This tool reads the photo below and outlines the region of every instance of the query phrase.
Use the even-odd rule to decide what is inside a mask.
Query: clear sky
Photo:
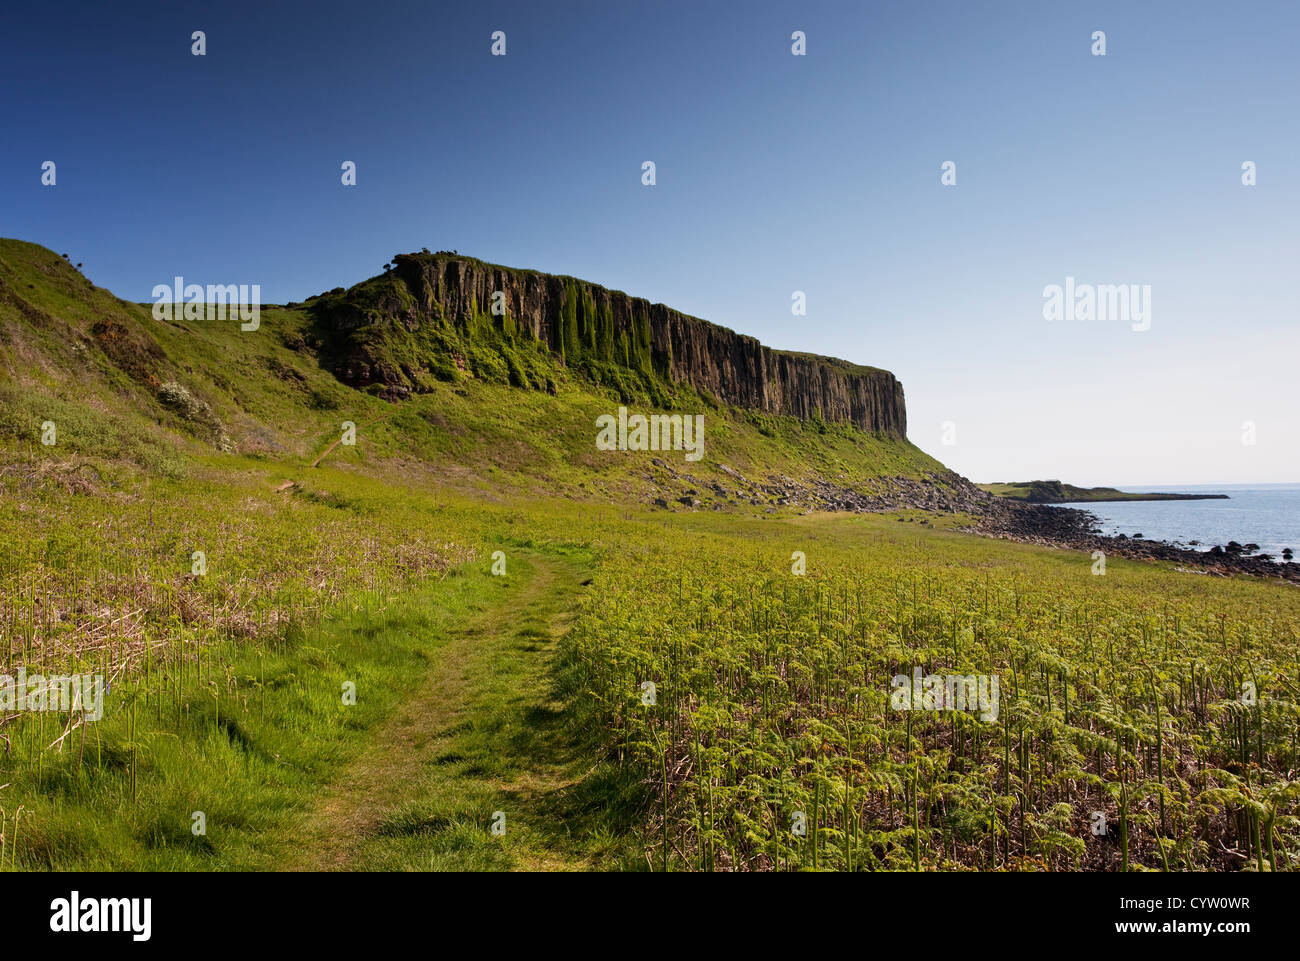
[[[376,274],[395,252],[444,248],[515,266],[571,274],[678,308],[785,348],[824,353],[892,370],[906,387],[910,439],[975,481],[1056,477],[1079,484],[1300,482],[1300,300],[1300,4],[1247,2],[795,3],[630,2],[140,3],[4,3],[0,17],[0,232],[67,252],[97,284],[140,302],[178,273],[195,283],[261,283],[265,303],[295,300]],[[1044,289],[1072,277],[1080,284],[1150,285],[1151,329],[1137,332],[1127,320],[1044,320]],[[41,163],[57,162],[57,185],[41,186]],[[791,315],[792,291],[807,293],[807,316]],[[357,186],[342,186],[340,164],[357,163]],[[506,32],[506,57],[490,55],[494,30]],[[206,32],[206,57],[191,55],[193,31]],[[806,56],[791,55],[793,31],[806,33]],[[641,184],[644,160],[657,164],[655,186]],[[1256,163],[1256,186],[1242,186],[1244,161]],[[956,163],[956,185],[941,184],[943,162]],[[1096,30],[1106,32],[1106,56],[1091,54]]]

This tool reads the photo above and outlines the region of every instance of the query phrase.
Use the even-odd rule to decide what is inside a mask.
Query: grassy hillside
[[[30,243],[0,242],[0,675],[97,673],[110,682],[99,721],[78,710],[0,710],[0,869],[338,869],[965,870],[1138,869],[1293,870],[1300,866],[1295,668],[1300,602],[1293,587],[1112,559],[1100,571],[1090,555],[975,538],[954,515],[801,513],[782,503],[783,478],[873,491],[900,477],[944,480],[943,467],[910,446],[845,427],[708,407],[705,457],[595,450],[595,417],[618,407],[618,389],[539,355],[555,391],[517,388],[469,370],[398,403],[340,384],[312,348],[310,311],[267,308],[255,333],[229,321],[162,321],[94,286],[62,258]],[[998,676],[999,714],[895,709],[890,679],[920,666],[925,673]],[[1092,835],[1095,811],[1105,814],[1111,833]],[[356,444],[334,444],[355,423]]]
[[[35,454],[43,422],[55,423],[58,447],[44,454],[80,458],[105,469],[128,462],[144,474],[178,476],[188,470],[262,463],[270,475],[305,468],[341,434],[344,421],[356,424],[356,445],[335,447],[330,462],[360,470],[398,471],[468,490],[534,490],[613,502],[650,499],[645,459],[596,450],[596,416],[615,413],[624,396],[617,385],[603,385],[540,351],[531,359],[531,382],[549,384],[553,391],[512,389],[508,376],[494,377],[471,366],[449,381],[432,380],[407,402],[395,404],[340,384],[309,346],[314,318],[306,309],[265,308],[258,331],[242,332],[237,321],[154,320],[147,306],[129,304],[94,286],[62,258],[36,245],[6,239],[0,242],[0,340],[6,347],[0,369],[0,443]],[[904,441],[881,439],[853,428],[718,406],[692,394],[690,409],[706,411],[706,458],[688,465],[680,453],[666,452],[659,458],[692,475],[681,488],[732,481],[720,464],[759,480],[778,475],[799,480],[825,476],[867,490],[881,477],[938,474],[943,466]],[[649,413],[657,408],[633,403],[633,412]],[[699,498],[709,507],[715,492],[704,491]]]

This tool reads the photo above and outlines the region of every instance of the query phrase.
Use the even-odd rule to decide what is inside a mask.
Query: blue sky
[[[824,353],[893,370],[906,388],[911,440],[976,481],[1053,477],[1084,484],[1300,481],[1300,432],[1295,389],[1300,361],[1300,229],[1300,7],[1292,3],[693,3],[143,3],[7,5],[0,15],[0,232],[68,252],[97,284],[141,302],[176,273],[198,283],[261,283],[266,302],[293,300],[371,276],[397,251],[451,248],[495,262],[571,274],[679,308],[785,348]],[[1136,333],[1125,320],[1044,321],[1042,288],[1070,276],[1082,283],[1151,285],[1151,330]],[[490,56],[492,31],[506,31],[507,56]],[[792,291],[806,291],[808,316],[791,316]],[[357,163],[357,187],[340,185],[342,161]],[[55,188],[39,183],[44,160],[58,163]],[[206,32],[207,56],[191,56],[192,31]],[[791,56],[792,31],[806,32],[807,56]],[[1092,31],[1106,31],[1107,56],[1091,55]],[[657,185],[641,185],[642,161],[657,163]],[[956,186],[940,184],[942,162],[957,164]],[[1257,164],[1257,185],[1241,185],[1242,162]]]

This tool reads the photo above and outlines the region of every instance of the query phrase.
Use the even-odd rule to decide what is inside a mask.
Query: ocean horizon
[[[1096,516],[1101,533],[1112,536],[1142,537],[1203,551],[1235,541],[1241,544],[1259,544],[1259,553],[1271,554],[1278,560],[1283,549],[1300,550],[1300,483],[1261,483],[1257,484],[1138,484],[1110,485],[1123,492],[1140,493],[1220,493],[1228,495],[1228,499],[1177,501],[1060,502],[1056,505],[1086,510]]]

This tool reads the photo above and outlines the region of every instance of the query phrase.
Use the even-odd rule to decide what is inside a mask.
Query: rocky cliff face
[[[388,380],[394,365],[368,363],[367,351],[382,339],[375,327],[398,324],[408,335],[428,324],[449,324],[471,330],[491,318],[494,293],[500,291],[513,329],[530,335],[570,364],[580,355],[652,372],[676,384],[686,383],[728,404],[802,418],[851,423],[877,434],[902,438],[907,431],[903,388],[890,372],[830,358],[772,350],[752,338],[648,301],[572,278],[501,267],[449,254],[399,254],[390,273],[342,295],[322,298],[316,312],[327,330],[346,335],[348,343],[336,345],[343,378],[355,382]]]

